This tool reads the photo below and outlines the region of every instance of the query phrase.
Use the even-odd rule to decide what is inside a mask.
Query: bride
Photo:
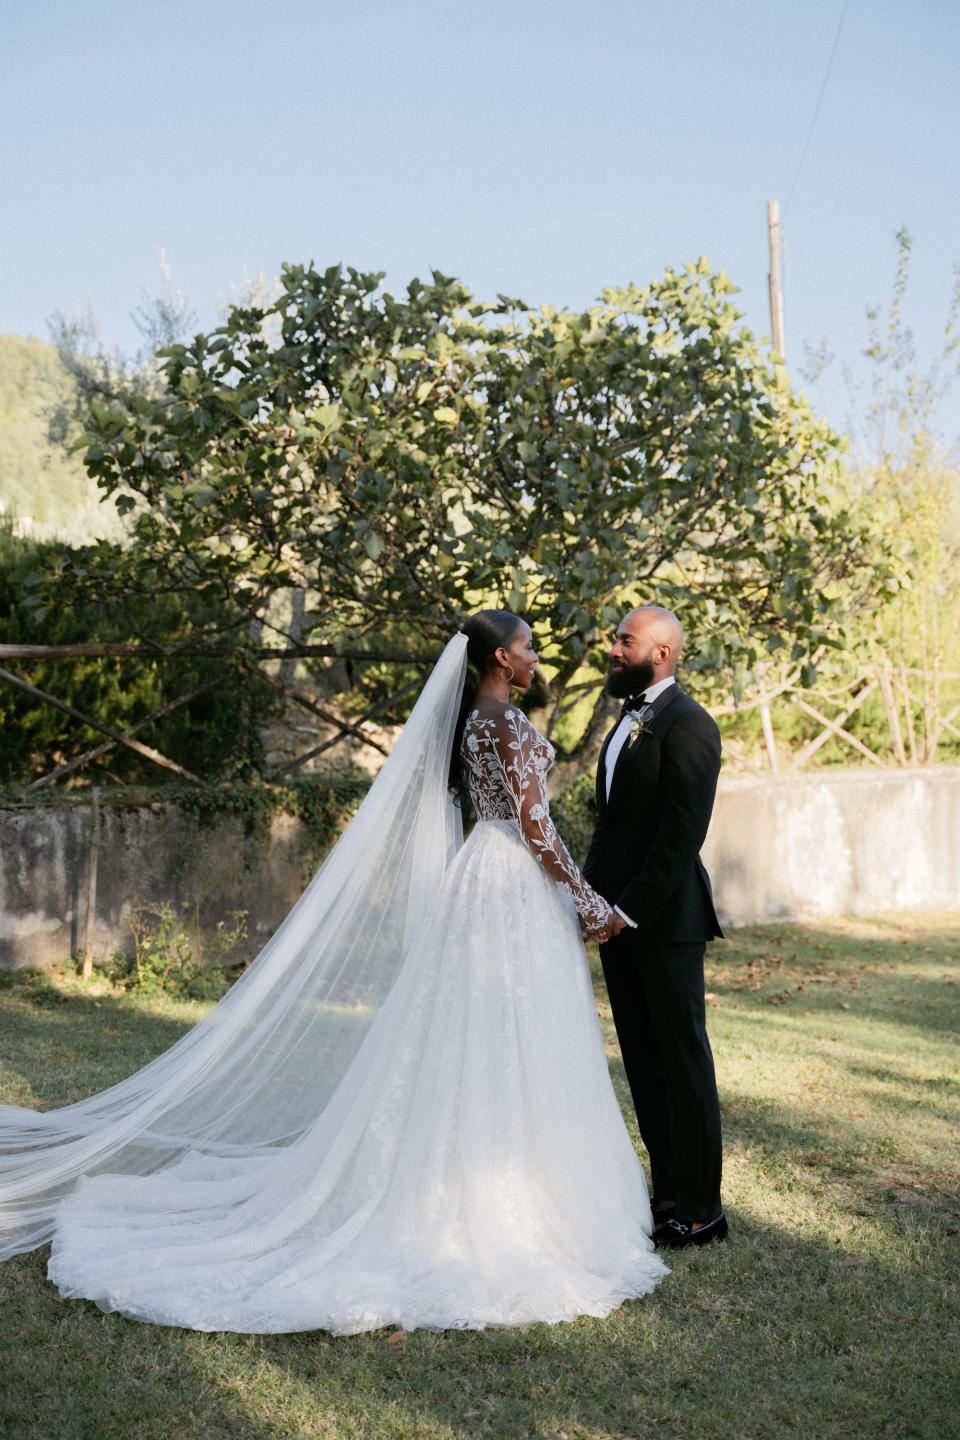
[[[52,1240],[48,1274],[60,1291],[139,1320],[198,1329],[262,1333],[321,1329],[344,1335],[384,1327],[481,1328],[605,1315],[626,1299],[647,1294],[668,1271],[653,1251],[647,1186],[611,1087],[580,931],[605,939],[620,920],[582,878],[550,821],[545,789],[553,749],[510,701],[510,686],[529,686],[537,661],[528,624],[507,612],[488,610],[474,614],[446,647],[361,808],[280,928],[224,999],[180,1041],[126,1081],[80,1103],[46,1113],[0,1106],[0,1259]],[[452,784],[468,786],[478,821],[464,844]],[[465,679],[468,659],[479,677],[475,690]]]

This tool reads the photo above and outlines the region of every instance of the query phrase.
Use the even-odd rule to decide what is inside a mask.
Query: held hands
[[[608,918],[601,928],[593,929],[582,928],[583,938],[594,940],[601,944],[606,943],[626,927],[626,922],[620,914],[611,909]]]

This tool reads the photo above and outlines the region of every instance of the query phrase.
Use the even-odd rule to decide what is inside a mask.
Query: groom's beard
[[[617,699],[631,698],[638,695],[654,683],[655,671],[652,661],[648,659],[632,665],[623,665],[618,669],[609,671],[606,683],[607,693]]]

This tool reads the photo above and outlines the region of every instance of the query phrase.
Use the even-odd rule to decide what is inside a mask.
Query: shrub
[[[595,781],[592,772],[581,776],[562,791],[551,803],[551,815],[558,831],[577,863],[581,864],[587,852],[597,817],[595,798]]]
[[[9,666],[20,676],[115,730],[132,725],[175,698],[215,679],[217,685],[147,726],[137,738],[193,772],[213,781],[251,773],[262,762],[258,726],[279,707],[275,692],[226,657],[181,656],[173,659],[154,658],[17,661]],[[0,643],[53,645],[88,642],[129,642],[152,629],[161,633],[166,644],[187,641],[223,620],[222,604],[208,591],[72,600],[70,604],[41,606],[30,585],[39,571],[51,572],[66,563],[79,564],[80,553],[53,541],[36,541],[16,535],[9,519],[0,518]],[[7,683],[0,683],[0,783],[26,782],[85,751],[103,737],[76,720]],[[157,767],[124,746],[116,745],[99,760],[88,765],[82,773],[93,781],[154,782],[161,774]]]
[[[201,930],[197,908],[186,906],[179,912],[166,900],[158,904],[139,907],[128,919],[135,943],[132,954],[116,952],[110,961],[99,967],[114,984],[143,993],[166,992],[197,999],[218,1000],[230,983],[224,966],[228,954],[246,934],[245,911],[231,911],[230,923],[221,920],[214,929],[205,933]]]

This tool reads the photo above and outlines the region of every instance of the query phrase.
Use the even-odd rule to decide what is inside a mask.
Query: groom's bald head
[[[684,634],[681,622],[673,612],[663,607],[651,604],[636,608],[626,615],[618,628],[617,634],[618,638],[630,636],[652,650],[667,652],[662,655],[650,656],[658,671],[658,679],[675,673],[683,644]]]
[[[638,609],[624,616],[616,635],[623,631],[640,636],[652,645],[661,645],[671,652],[672,669],[665,672],[670,675],[674,674],[681,650],[684,646],[684,628],[671,610],[666,612],[663,605],[640,605]]]

